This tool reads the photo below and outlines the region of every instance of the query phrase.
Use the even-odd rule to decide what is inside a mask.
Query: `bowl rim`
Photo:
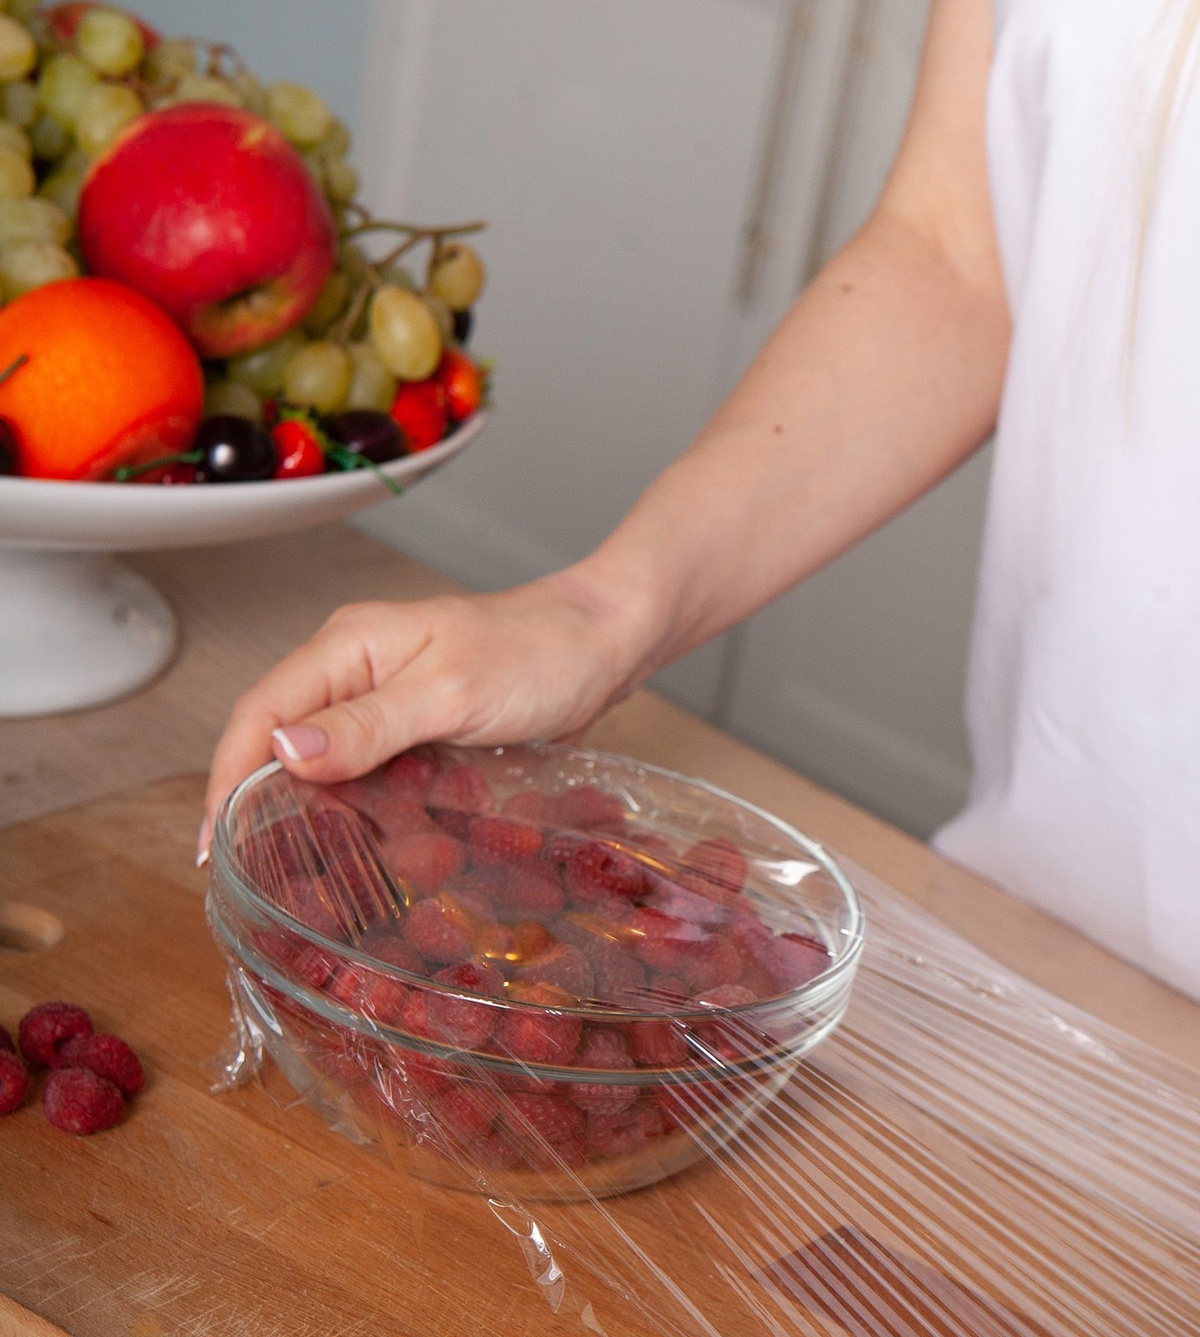
[[[709,782],[619,754],[548,742],[536,742],[477,749],[496,756],[516,747],[534,751],[543,756],[575,757],[602,765],[610,763],[683,784],[759,817],[811,856],[832,879],[842,896],[850,921],[843,931],[844,950],[818,975],[791,990],[731,1006],[698,1006],[649,1011],[637,1011],[607,1007],[556,1007],[515,999],[494,999],[410,972],[366,954],[351,944],[329,938],[297,920],[265,896],[245,878],[233,851],[229,828],[234,811],[247,792],[284,769],[277,760],[261,766],[234,788],[219,808],[213,830],[209,899],[211,909],[211,884],[218,876],[252,905],[255,910],[314,945],[398,982],[499,1009],[524,1008],[616,1024],[635,1021],[714,1020],[744,1016],[768,1007],[799,1003],[812,1004],[836,995],[842,983],[854,974],[865,945],[866,918],[859,895],[848,876],[822,845],[764,809]],[[378,1023],[350,1009],[340,1009],[382,1031],[408,1037],[408,1031]],[[437,1052],[454,1048],[410,1037]],[[289,986],[307,995],[308,987],[288,980]],[[240,944],[229,943],[239,953]]]

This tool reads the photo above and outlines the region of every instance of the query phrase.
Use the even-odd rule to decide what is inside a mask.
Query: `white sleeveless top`
[[[997,35],[987,129],[995,211],[1016,331],[997,438],[968,699],[976,774],[968,807],[935,840],[941,853],[983,874],[1180,989],[1200,998],[1200,73],[1184,83],[1157,187],[1138,304],[1134,299],[1141,193],[1150,180],[1152,125],[1188,0],[996,0]]]

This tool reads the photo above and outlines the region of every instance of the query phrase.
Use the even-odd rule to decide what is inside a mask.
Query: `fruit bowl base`
[[[81,710],[114,701],[143,687],[170,663],[178,641],[175,617],[161,595],[142,577],[110,554],[45,550],[0,546],[0,718],[18,718]]]

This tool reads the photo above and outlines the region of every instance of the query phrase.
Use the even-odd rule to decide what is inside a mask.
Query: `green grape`
[[[332,114],[324,100],[310,90],[294,83],[280,82],[270,85],[266,90],[266,114],[293,144],[301,148],[311,148],[319,144],[329,131],[333,121]]]
[[[346,404],[347,409],[370,409],[387,413],[391,408],[397,392],[397,380],[379,359],[370,343],[360,342],[350,345],[349,350],[353,366],[352,378]]]
[[[404,380],[423,380],[430,376],[437,367],[442,351],[442,340],[435,316],[425,302],[416,294],[394,285],[385,285],[377,290],[370,303],[369,324],[371,341],[380,360],[395,375]]]
[[[40,111],[40,105],[37,86],[28,80],[23,80],[4,84],[0,94],[3,100],[2,108],[4,119],[27,130],[35,123]]]
[[[133,20],[119,11],[96,7],[84,14],[76,31],[75,44],[79,52],[88,63],[101,74],[116,78],[132,73],[141,63],[144,53],[144,43],[140,30]]]
[[[399,260],[394,260],[383,269],[383,278],[386,283],[401,287],[415,292],[416,284],[412,271]]]
[[[12,200],[25,198],[32,195],[36,187],[36,180],[30,160],[24,155],[11,148],[0,146],[0,199]]]
[[[68,53],[52,56],[42,68],[39,80],[39,94],[42,108],[67,131],[73,130],[81,106],[100,81],[95,70],[79,56]]]
[[[292,329],[275,341],[230,359],[226,367],[229,378],[246,386],[262,397],[267,398],[278,394],[283,388],[286,370],[293,356],[306,342],[304,334],[299,329]]]
[[[322,414],[336,413],[345,406],[352,378],[352,364],[350,356],[343,346],[329,341],[316,341],[308,344],[296,352],[286,368],[284,394],[289,403],[303,407],[310,407]]]
[[[102,84],[91,92],[79,109],[76,131],[77,145],[87,154],[94,156],[106,147],[126,125],[145,110],[142,101],[133,90],[117,84]]]
[[[148,83],[156,85],[167,85],[184,76],[195,72],[196,61],[195,52],[191,44],[183,40],[166,38],[160,41],[153,49],[146,53],[142,66],[142,76]]]
[[[71,132],[50,115],[46,114],[40,116],[31,129],[30,136],[35,158],[44,161],[58,161],[68,153],[73,143]]]
[[[37,45],[27,28],[20,22],[6,14],[0,14],[0,80],[5,82],[22,79],[32,71],[37,61]]]
[[[343,121],[335,117],[331,122],[329,129],[319,145],[320,150],[325,154],[331,157],[345,157],[349,154],[352,144],[350,132]]]
[[[38,197],[54,203],[70,218],[77,216],[79,200],[85,177],[85,171],[67,169],[65,163],[44,179],[38,189]]]
[[[61,246],[48,242],[29,241],[3,247],[0,251],[0,282],[5,300],[11,300],[30,290],[60,280],[78,277],[80,268],[70,253]]]
[[[348,276],[340,270],[334,270],[329,276],[322,288],[313,306],[305,317],[303,324],[308,333],[316,335],[323,333],[336,318],[345,310],[350,292],[350,282]]]
[[[452,311],[464,311],[473,305],[483,291],[486,275],[482,260],[471,247],[461,243],[449,243],[440,248],[431,270],[429,287],[432,293],[445,301]]]
[[[18,20],[27,24],[35,15],[43,0],[8,0],[5,8]]]
[[[168,103],[193,103],[197,102],[214,103],[242,108],[242,99],[237,90],[226,79],[196,74],[187,74],[180,79]]]
[[[32,145],[28,134],[18,125],[6,120],[0,120],[0,146],[17,152],[28,160],[32,158]]]
[[[454,316],[448,305],[439,297],[431,293],[423,293],[422,298],[434,315],[444,345],[452,342],[454,333]]]
[[[244,418],[256,423],[261,423],[263,414],[262,405],[257,395],[247,386],[234,380],[217,380],[206,387],[204,406],[204,417],[229,415]]]
[[[31,241],[51,242],[64,247],[72,233],[71,219],[63,209],[49,200],[36,198],[0,200],[0,247]]]
[[[323,183],[326,194],[334,204],[345,204],[354,198],[359,189],[359,175],[354,166],[341,157],[329,157],[324,160]]]
[[[243,106],[257,115],[265,115],[267,105],[266,90],[260,81],[247,70],[230,74],[228,81],[241,98]]]

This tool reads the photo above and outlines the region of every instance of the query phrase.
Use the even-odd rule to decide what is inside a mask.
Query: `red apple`
[[[314,303],[335,262],[335,226],[328,205],[301,157],[274,126],[251,113],[228,107],[199,103],[174,106],[139,117],[92,163],[80,198],[78,236],[88,272],[128,284],[156,302],[181,325],[203,357],[227,357],[267,343],[298,323]]]
[[[75,34],[82,19],[89,11],[100,6],[97,0],[70,0],[70,2],[57,4],[45,12],[45,20],[50,33],[61,46],[68,47],[73,43]],[[146,52],[152,50],[161,40],[158,33],[134,14],[127,14],[140,30]],[[117,12],[128,13],[124,9]],[[108,5],[104,8],[116,8]]]

